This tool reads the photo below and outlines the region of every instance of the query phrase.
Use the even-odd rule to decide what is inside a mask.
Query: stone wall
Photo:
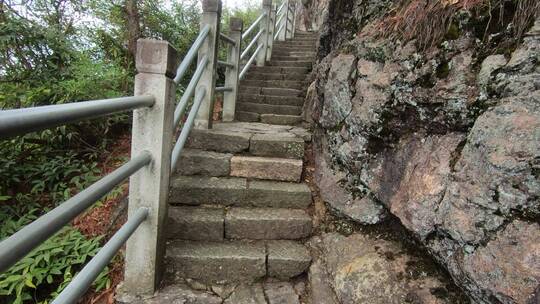
[[[504,54],[486,53],[478,38],[464,28],[459,35],[426,50],[417,48],[415,41],[404,42],[372,37],[365,26],[389,10],[391,4],[385,1],[307,0],[300,16],[303,26],[320,31],[319,56],[307,97],[304,114],[306,119],[314,128],[314,144],[316,167],[315,177],[323,199],[336,214],[365,225],[382,224],[389,213],[397,217],[406,228],[450,274],[476,303],[540,303],[540,18],[529,30],[521,43]]]

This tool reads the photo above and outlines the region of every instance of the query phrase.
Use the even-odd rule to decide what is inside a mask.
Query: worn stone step
[[[258,207],[289,208],[300,209],[305,208],[311,204],[311,193],[309,188],[306,184],[300,183],[254,180],[248,182],[247,178],[229,177],[180,176],[173,179],[171,183],[171,189],[169,200],[170,204],[190,205],[213,204],[241,207]]]
[[[286,96],[299,97],[303,97],[304,93],[304,90],[297,89],[281,88],[272,88],[258,87],[244,86],[240,86],[239,89],[240,94],[244,93],[253,94],[267,95],[274,96]]]
[[[252,134],[245,132],[231,132],[224,130],[208,129],[210,130],[193,129],[186,143],[186,147],[188,148],[227,153],[237,153],[248,150],[250,141]]]
[[[279,105],[274,105],[259,103],[251,103],[239,101],[237,104],[237,108],[241,111],[253,112],[261,114],[271,114],[294,115],[300,115],[302,111],[302,107],[297,106]],[[213,176],[219,176],[218,174]]]
[[[247,94],[243,93],[239,94],[238,101],[241,102],[260,103],[265,104],[276,105],[299,106],[303,106],[304,102],[304,98],[300,97],[276,96],[270,96],[255,94]]]
[[[248,112],[236,110],[235,115],[235,120],[241,122],[260,122],[260,114],[258,113],[252,112]]]
[[[260,67],[254,66],[250,68],[250,72],[259,73],[276,73],[287,74],[304,75],[308,74],[310,70],[308,68],[304,67],[286,67],[268,66]]]
[[[266,248],[264,242],[227,241],[223,242],[171,241],[167,246],[166,254],[169,270],[175,274],[172,277],[195,279],[205,283],[228,282],[250,282],[266,276]]]
[[[176,171],[179,175],[195,175],[218,176],[228,176],[230,172],[230,160],[233,154],[227,153],[221,153],[196,149],[191,149],[187,148],[182,151]]]
[[[300,182],[303,165],[303,161],[299,159],[293,159],[249,156],[233,156],[231,159],[231,176],[269,180],[281,181]]]
[[[299,275],[306,271],[311,262],[311,257],[308,249],[303,245],[297,242],[288,240],[257,242],[240,241],[207,242],[189,241],[173,241],[168,243],[166,253],[167,269],[171,282],[168,284],[174,283],[175,280],[194,279],[203,283],[226,283],[251,282],[268,276],[286,280]]]
[[[273,48],[277,48],[278,49],[283,48],[287,48],[301,50],[309,50],[314,51],[316,46],[316,42],[312,42],[298,41],[299,42],[293,41],[289,41],[285,43],[279,42],[273,45]]]
[[[311,218],[306,211],[298,209],[255,208],[231,208],[225,215],[225,236],[229,239],[275,240],[291,240],[305,238],[311,234],[312,228],[312,222]]]
[[[267,241],[267,276],[286,280],[303,273],[309,266],[311,262],[311,256],[309,251],[305,246],[294,241],[285,240]]]
[[[277,56],[272,56],[272,58],[270,59],[277,61],[313,61],[315,57],[311,56],[302,56],[284,55],[275,55]]]
[[[302,122],[302,116],[288,115],[266,114],[261,114],[260,117],[260,121],[263,123],[279,125],[294,125],[298,124]]]
[[[312,233],[312,219],[306,211],[299,209],[263,208],[228,208],[220,207],[180,206],[172,206],[169,210],[169,214],[167,227],[168,239],[207,241],[221,241],[225,239],[276,240],[292,240],[306,238]]]
[[[251,155],[262,156],[269,156],[286,158],[301,159],[303,158],[305,149],[305,143],[303,139],[297,137],[287,136],[280,134],[256,134],[252,137],[249,151]]]
[[[314,46],[306,46],[300,45],[302,46],[296,46],[291,43],[290,45],[277,45],[273,48],[272,53],[274,56],[275,52],[281,52],[286,51],[292,53],[299,54],[303,54],[306,56],[311,55],[311,54],[316,52],[316,47]]]
[[[275,43],[275,46],[286,46],[290,45],[299,46],[309,46],[314,47],[316,43],[316,41],[315,40],[307,39],[293,39],[292,41],[284,42],[279,42],[279,41]]]
[[[247,79],[240,82],[240,87],[244,86],[253,87],[276,88],[287,88],[301,90],[307,85],[303,81],[283,80],[253,80]]]
[[[291,67],[304,67],[311,68],[313,63],[310,61],[282,61],[270,60],[272,61],[268,62],[268,65],[272,66]]]
[[[168,213],[168,219],[166,232],[169,239],[195,240],[208,241],[220,241],[224,239],[225,234],[224,230],[225,208],[221,207],[170,206]]]
[[[306,79],[306,74],[303,73],[299,74],[293,74],[271,73],[264,73],[256,72],[258,73],[249,72],[245,79],[248,80],[278,80],[285,81],[283,80],[305,81]]]

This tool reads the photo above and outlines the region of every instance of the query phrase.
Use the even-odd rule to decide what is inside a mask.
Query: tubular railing
[[[286,0],[276,9],[271,0],[263,0],[261,15],[244,32],[242,20],[231,17],[228,34],[220,32],[221,0],[203,0],[203,10],[200,33],[180,63],[176,52],[167,42],[140,38],[137,45],[135,96],[22,109],[0,111],[0,140],[27,133],[127,111],[133,111],[132,143],[132,159],[125,164],[33,222],[0,243],[0,272],[4,272],[86,210],[126,179],[130,178],[128,220],[52,303],[74,303],[80,298],[123,245],[127,244],[126,250],[124,286],[130,294],[144,295],[153,293],[160,277],[158,266],[164,240],[163,227],[167,212],[167,201],[170,175],[177,170],[182,151],[193,128],[202,129],[211,128],[214,97],[215,92],[223,92],[223,121],[233,121],[239,82],[245,77],[253,63],[263,67],[271,57],[274,40],[282,41],[294,37],[294,22],[296,18],[296,7],[291,0]],[[195,61],[195,71],[175,106],[176,85],[181,82]],[[216,87],[217,65],[226,68],[224,87]],[[219,40],[223,41],[227,48],[227,60],[217,60]],[[242,48],[243,42],[249,37],[254,37]],[[175,130],[179,130],[178,139],[174,140]]]

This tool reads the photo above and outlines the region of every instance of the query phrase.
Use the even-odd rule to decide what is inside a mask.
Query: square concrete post
[[[135,78],[135,96],[142,95],[151,95],[155,97],[155,104],[150,108],[136,109],[133,114],[132,139],[132,158],[146,152],[150,153],[152,159],[151,163],[131,176],[129,187],[129,199],[128,216],[131,217],[140,207],[146,207],[149,211],[148,217],[128,240],[126,249],[124,282],[121,291],[127,295],[135,296],[152,295],[160,283],[165,249],[164,226],[167,215],[171,153],[173,140],[173,116],[175,105],[175,85],[173,80],[179,60],[176,50],[166,41],[147,39],[139,39],[137,43],[136,66],[138,73]]]
[[[282,30],[278,36],[278,40],[281,41],[285,41],[287,36],[288,17],[289,15],[289,0],[286,0],[286,3],[283,9],[282,15],[283,13],[284,15],[284,16],[282,20],[282,23],[284,26],[283,30]],[[278,26],[281,27],[281,25]]]
[[[258,42],[258,46],[263,45],[262,50],[257,54],[256,58],[257,66],[264,66],[266,62],[266,56],[268,49],[269,32],[270,24],[270,19],[272,8],[272,0],[262,0],[262,13],[266,13],[266,16],[261,20],[260,27],[264,32],[259,38]]]
[[[235,45],[229,44],[228,51],[227,61],[233,65],[232,67],[228,67],[225,74],[225,87],[234,89],[231,91],[224,91],[223,112],[223,121],[233,121],[235,117],[235,109],[238,93],[240,58],[243,27],[243,21],[238,18],[231,18],[229,27],[230,31],[229,36],[235,41]]]
[[[288,0],[287,22],[286,31],[286,39],[292,39],[293,37],[292,32],[294,13],[294,3],[291,3],[291,0]]]
[[[203,0],[202,3],[203,12],[201,18],[201,29],[207,25],[210,26],[209,34],[199,51],[199,62],[205,55],[208,56],[209,61],[199,81],[199,86],[204,86],[208,89],[202,102],[194,122],[194,127],[198,129],[212,129],[212,116],[213,112],[216,82],[217,57],[218,53],[217,51],[220,28],[220,21],[222,6],[221,0]]]
[[[273,48],[275,31],[277,30],[276,25],[277,18],[276,13],[277,13],[277,9],[275,5],[273,5],[271,10],[269,26],[268,43],[266,55],[266,61],[270,61],[271,60]]]

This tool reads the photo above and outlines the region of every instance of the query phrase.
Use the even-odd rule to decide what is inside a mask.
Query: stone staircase
[[[301,114],[304,101],[307,75],[311,70],[315,53],[316,36],[312,33],[297,33],[294,39],[284,42],[275,42],[271,60],[265,67],[252,67],[244,80],[240,84],[236,116],[239,121],[248,122],[259,122],[271,124],[293,125],[301,122]]]
[[[168,241],[166,250],[167,274],[165,281],[167,285],[193,280],[206,285],[252,282],[268,277],[287,280],[304,273],[310,265],[311,259],[309,251],[301,242],[312,233],[312,220],[308,208],[312,203],[311,190],[302,180],[305,143],[311,140],[310,133],[298,125],[305,93],[305,79],[310,70],[315,40],[311,33],[299,33],[292,42],[278,43],[274,50],[275,57],[266,67],[253,67],[240,87],[240,100],[237,106],[238,122],[216,123],[211,130],[193,130],[171,183],[169,218],[167,226]]]

